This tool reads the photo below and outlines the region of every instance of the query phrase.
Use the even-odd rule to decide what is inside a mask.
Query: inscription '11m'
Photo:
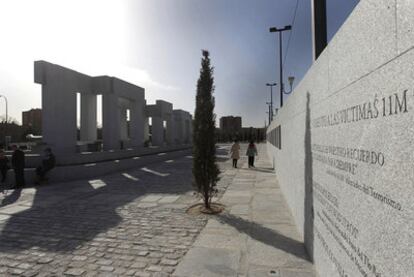
[[[328,115],[321,116],[315,119],[312,123],[312,128],[327,127],[342,124],[346,124],[356,122],[363,120],[377,119],[379,117],[385,117],[395,115],[402,113],[407,113],[409,108],[408,103],[407,94],[408,90],[405,90],[400,93],[395,93],[389,96],[381,98],[376,98],[371,101],[366,102],[343,109]]]
[[[402,92],[402,97],[401,97],[396,93],[387,97],[382,98],[383,110],[383,115],[384,117],[390,115],[397,114],[402,112],[404,113],[408,112],[407,105],[407,93],[408,89]]]

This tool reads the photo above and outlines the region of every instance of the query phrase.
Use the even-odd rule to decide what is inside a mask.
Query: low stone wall
[[[78,164],[93,163],[114,160],[119,159],[123,159],[130,158],[136,156],[140,156],[151,155],[155,153],[165,152],[169,152],[179,150],[191,148],[191,145],[187,144],[182,145],[166,146],[161,147],[157,146],[145,147],[134,148],[130,148],[123,150],[115,150],[96,152],[89,152],[62,154],[56,154],[56,160],[57,166],[80,165]],[[41,154],[35,154],[29,151],[25,152],[25,163],[27,168],[35,168],[41,164],[42,157]],[[10,161],[11,159],[12,151],[7,155]]]
[[[414,66],[414,2],[402,0],[391,1],[381,0],[361,0],[353,12],[288,100],[268,129],[268,152],[274,163],[278,180],[311,256],[320,275],[329,277],[386,276],[399,277],[414,276]]]
[[[137,152],[131,151],[124,151],[108,152],[95,153],[85,156],[88,158],[77,160],[66,159],[67,163],[62,165],[62,163],[53,169],[48,175],[49,183],[64,182],[83,179],[94,178],[101,176],[134,168],[144,167],[149,164],[161,161],[178,158],[187,155],[191,155],[191,146],[188,146],[155,148],[142,150]],[[35,168],[25,168],[25,178],[27,185],[32,186],[36,178]],[[14,184],[15,179],[13,170],[8,170],[7,183]]]

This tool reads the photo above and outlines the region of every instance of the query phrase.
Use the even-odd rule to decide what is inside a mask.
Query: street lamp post
[[[8,118],[8,104],[7,97],[3,95],[0,95],[0,98],[4,98],[5,99],[6,113],[5,131],[5,143],[6,145],[5,146],[7,150],[7,142],[6,138],[7,134]]]
[[[271,106],[270,102],[266,102],[266,103],[268,106],[268,112],[265,113],[268,113],[268,121],[269,119],[268,124],[269,126],[271,122]]]
[[[270,101],[269,112],[270,110],[269,117],[269,125],[270,123],[273,119],[273,94],[272,90],[273,86],[275,86],[278,84],[274,83],[268,83],[265,85],[270,87]]]
[[[279,33],[279,71],[280,91],[280,107],[284,106],[283,105],[283,94],[289,94],[292,90],[292,89],[288,92],[284,91],[283,76],[282,54],[282,33],[283,31],[287,31],[292,29],[292,25],[288,25],[283,28],[279,29],[275,27],[271,27],[269,30],[270,33],[277,32]],[[290,85],[292,86],[294,78],[295,77],[290,76],[289,79]]]

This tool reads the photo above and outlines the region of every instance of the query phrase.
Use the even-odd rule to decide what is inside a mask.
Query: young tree
[[[201,63],[200,76],[197,83],[196,106],[193,124],[193,169],[194,185],[198,192],[202,195],[205,208],[210,209],[211,200],[214,194],[217,192],[216,185],[219,179],[219,170],[216,161],[215,145],[216,141],[215,132],[215,116],[214,112],[215,100],[213,96],[214,87],[213,68],[210,63],[209,52],[203,49],[202,53],[203,57]]]

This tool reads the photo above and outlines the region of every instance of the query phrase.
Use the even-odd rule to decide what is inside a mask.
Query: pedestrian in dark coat
[[[1,190],[3,190],[3,188],[5,185],[6,178],[7,176],[7,172],[9,168],[9,161],[3,149],[0,149],[0,164],[1,182],[1,186],[2,186]]]
[[[14,144],[13,149],[14,151],[12,157],[12,166],[14,170],[16,183],[14,188],[21,188],[25,186],[24,170],[25,166],[25,156],[24,152],[15,145]]]
[[[248,157],[248,164],[249,168],[252,167],[254,167],[254,161],[255,157],[257,154],[257,150],[256,146],[253,141],[250,141],[250,142],[247,149],[246,154]]]
[[[36,183],[39,184],[43,181],[47,181],[46,174],[48,172],[54,168],[56,163],[56,160],[54,155],[52,152],[51,148],[46,148],[44,152],[44,155],[42,160],[42,164],[38,167],[37,166],[36,171],[38,178],[38,179]]]

